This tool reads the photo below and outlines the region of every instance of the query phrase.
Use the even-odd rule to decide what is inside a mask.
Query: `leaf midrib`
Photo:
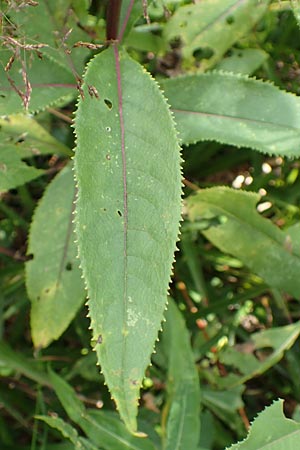
[[[120,58],[119,51],[116,43],[113,47],[114,53],[117,83],[118,103],[119,116],[121,139],[122,170],[123,194],[123,268],[124,266],[123,278],[123,331],[127,331],[127,307],[128,302],[127,298],[128,280],[127,276],[128,272],[127,268],[128,252],[127,248],[128,238],[128,203],[127,180],[126,150],[125,143],[125,129],[123,111],[123,96],[121,75]],[[122,372],[121,379],[125,400],[124,407],[129,418],[130,416],[128,401],[126,401],[128,391],[126,387],[124,376],[124,369],[126,361],[125,360],[127,352],[127,333],[124,333],[122,341]]]
[[[273,127],[286,129],[292,131],[296,133],[300,133],[300,128],[293,127],[288,125],[282,125],[284,124],[268,121],[255,119],[253,118],[249,118],[237,116],[228,115],[224,114],[207,112],[203,111],[196,111],[180,109],[173,108],[170,110],[175,113],[179,113],[195,115],[219,118],[229,120],[243,121],[258,124],[265,125],[269,125]]]
[[[196,39],[199,40],[199,38],[205,31],[211,27],[213,27],[216,23],[224,18],[229,14],[232,12],[234,12],[238,7],[244,3],[245,3],[245,0],[236,0],[238,1],[227,8],[227,9],[220,14],[214,19],[204,27],[203,27],[199,33],[198,35],[197,33]]]

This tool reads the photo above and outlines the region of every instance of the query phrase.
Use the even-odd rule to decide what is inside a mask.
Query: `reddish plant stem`
[[[122,0],[110,0],[108,1],[107,12],[107,22],[106,35],[107,41],[116,40],[118,39],[118,32],[120,15]]]

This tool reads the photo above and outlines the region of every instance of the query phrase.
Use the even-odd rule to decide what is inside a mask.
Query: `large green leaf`
[[[163,327],[162,344],[168,359],[168,381],[167,385],[168,399],[165,408],[167,416],[164,444],[163,448],[166,450],[197,450],[199,442],[200,430],[200,390],[199,379],[190,342],[190,337],[182,317],[173,301],[170,301],[166,315],[166,322]]]
[[[101,97],[92,99],[87,92],[85,101],[80,101],[76,119],[77,148],[75,154],[75,169],[78,182],[78,193],[76,222],[81,262],[90,298],[89,305],[92,328],[98,357],[109,388],[123,419],[130,430],[136,431],[137,400],[141,383],[163,315],[178,229],[181,206],[181,182],[179,149],[173,124],[167,105],[156,84],[142,67],[115,47],[107,50],[96,57],[89,65],[85,78],[85,85],[94,85]]]
[[[260,198],[259,194],[236,190],[224,187],[216,187],[214,188],[201,190],[195,195],[190,197],[188,201],[188,213],[191,221],[214,218],[218,219],[216,225],[202,232],[210,241],[224,252],[232,254],[239,259],[255,273],[259,275],[271,286],[287,292],[300,299],[300,253],[297,241],[294,242],[287,232],[282,231],[269,220],[262,217],[256,210],[256,205]]]
[[[201,58],[200,69],[204,70],[214,65],[232,45],[250,30],[264,14],[269,4],[269,0],[207,0],[180,7],[168,22],[165,29],[165,35],[168,40],[177,39],[179,38],[182,43],[182,54],[184,59],[190,64]]]
[[[233,445],[227,450],[288,450],[295,450],[299,447],[300,431],[300,424],[292,420],[285,417],[283,411],[283,399],[275,402],[258,415],[251,427],[247,438],[241,442]]]
[[[35,347],[46,347],[53,339],[58,339],[74,317],[85,298],[84,284],[82,279],[78,261],[76,257],[77,251],[74,241],[75,236],[73,232],[72,216],[75,190],[71,167],[68,166],[57,176],[47,189],[36,210],[30,229],[28,252],[34,258],[26,263],[27,289],[31,302],[31,326],[32,336]]]
[[[162,87],[171,105],[183,143],[188,144],[204,140],[213,140],[232,145],[249,147],[266,153],[290,156],[300,156],[300,103],[299,98],[292,94],[280,90],[271,84],[242,76],[223,73],[214,72],[205,74],[179,77],[161,82]]]

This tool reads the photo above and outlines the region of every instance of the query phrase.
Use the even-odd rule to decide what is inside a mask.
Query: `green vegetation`
[[[254,0],[134,0],[18,0],[0,0],[0,306],[0,450],[215,450],[234,449],[249,450],[297,448],[300,432],[299,344],[300,324],[300,188],[300,64],[300,1]]]

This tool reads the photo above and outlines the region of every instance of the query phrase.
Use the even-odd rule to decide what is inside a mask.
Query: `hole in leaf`
[[[117,210],[117,214],[121,217],[122,217],[122,212],[119,210]]]
[[[226,19],[227,24],[231,25],[232,24],[236,21],[235,20],[234,16],[228,16]]]
[[[103,208],[103,211],[106,212],[108,210],[105,208]]]
[[[34,257],[35,256],[31,253],[32,254],[28,254],[26,257],[27,262],[28,261],[33,259]]]
[[[214,50],[208,47],[203,47],[205,48],[199,47],[201,48],[197,48],[193,53],[193,55],[197,61],[199,61],[203,59],[210,59],[214,54]]]
[[[65,268],[67,271],[71,271],[73,267],[72,268],[72,263],[70,262],[68,262],[65,267]]]
[[[6,95],[2,94],[0,94],[1,99],[2,98],[6,98]]]
[[[108,154],[107,153],[106,158],[107,160],[111,160],[111,156]]]
[[[108,99],[104,99],[104,103],[105,103],[109,110],[111,110],[113,106],[112,102]]]

